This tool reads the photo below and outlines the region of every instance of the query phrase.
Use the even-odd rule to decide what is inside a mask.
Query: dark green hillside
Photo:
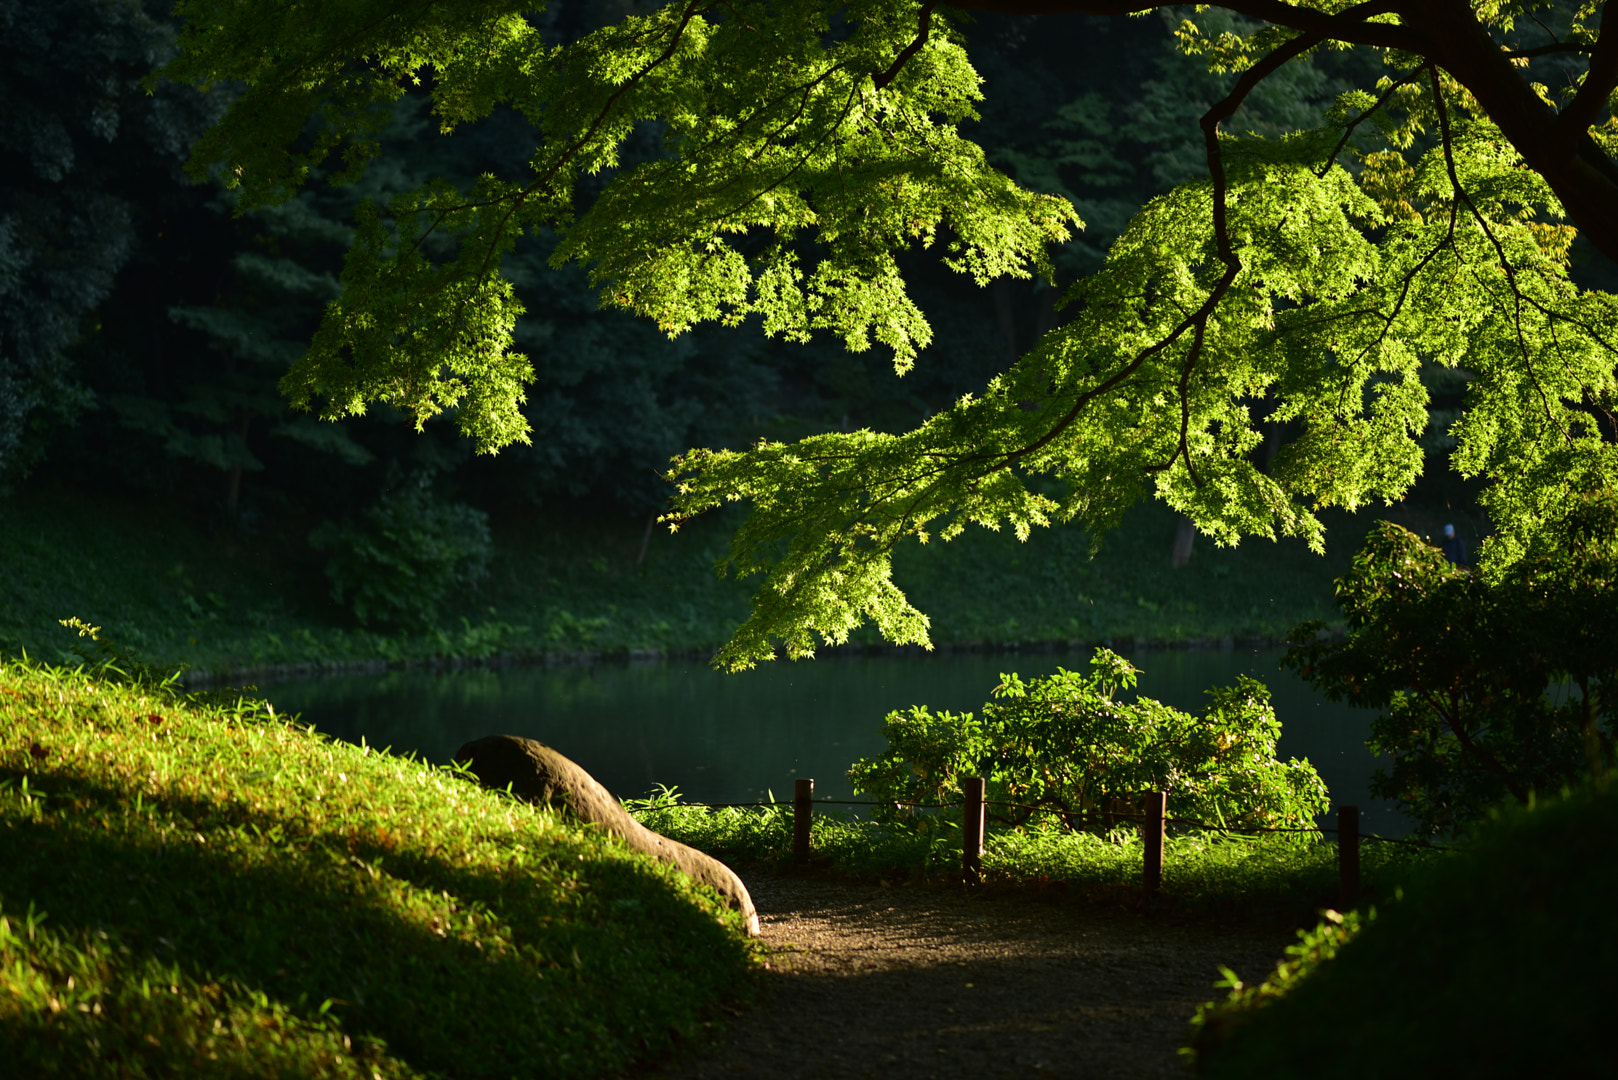
[[[72,614],[107,628],[109,635],[150,662],[220,671],[273,665],[416,660],[648,649],[708,653],[746,616],[747,587],[715,576],[711,567],[728,543],[724,520],[700,521],[673,536],[655,529],[638,564],[644,526],[621,517],[552,519],[531,510],[493,517],[493,548],[484,577],[451,593],[427,627],[363,626],[333,598],[322,568],[325,554],[305,544],[295,517],[247,533],[215,525],[194,506],[172,498],[31,490],[12,499],[0,527],[0,650],[54,659],[70,654],[75,638],[56,622]],[[1137,508],[1091,561],[1086,537],[1076,529],[1036,530],[1027,543],[975,528],[953,543],[904,549],[896,578],[933,618],[934,643],[993,647],[1054,641],[1179,642],[1227,637],[1278,640],[1305,618],[1334,619],[1330,579],[1345,566],[1363,526],[1349,518],[1333,531],[1328,556],[1316,557],[1294,542],[1247,541],[1233,550],[1198,541],[1189,564],[1175,569],[1168,558],[1176,520],[1157,506]],[[1437,521],[1431,512],[1410,511],[1399,516]],[[877,643],[869,629],[858,639]]]
[[[1411,870],[1398,900],[1380,905],[1373,920],[1332,958],[1308,964],[1291,992],[1256,1009],[1230,1007],[1212,1014],[1208,1027],[1228,1034],[1201,1058],[1209,1077],[1352,1078],[1379,1076],[1564,1077],[1611,1076],[1618,1067],[1618,1051],[1609,1035],[1613,972],[1618,965],[1618,941],[1611,932],[1610,898],[1618,887],[1618,786],[1609,778],[1569,794],[1540,800],[1533,807],[1506,809],[1480,831],[1470,851]]]

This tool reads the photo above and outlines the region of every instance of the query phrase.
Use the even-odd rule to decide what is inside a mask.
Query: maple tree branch
[[[1618,258],[1618,167],[1590,138],[1587,129],[1560,128],[1557,110],[1540,98],[1513,61],[1478,20],[1468,0],[1406,0],[1400,10],[1402,19],[1424,35],[1428,43],[1420,52],[1470,92],[1480,107],[1532,169],[1543,177],[1581,233],[1605,254]],[[1615,28],[1600,37],[1595,50],[1603,54],[1602,64],[1594,63],[1584,89],[1594,89],[1611,65],[1606,52],[1618,47]],[[1597,94],[1579,106],[1585,110]],[[1603,10],[1603,23],[1612,9]]]
[[[1555,141],[1567,152],[1572,151],[1578,143],[1588,137],[1588,128],[1594,124],[1618,85],[1618,20],[1611,20],[1612,12],[1618,2],[1607,0],[1603,7],[1598,40],[1591,53],[1589,69],[1577,93],[1561,110],[1556,121]]]
[[[1163,464],[1148,467],[1148,471],[1164,471],[1182,457],[1194,486],[1202,487],[1195,470],[1189,446],[1190,403],[1189,399],[1190,379],[1205,344],[1208,320],[1241,271],[1242,265],[1230,242],[1226,203],[1228,188],[1219,135],[1219,125],[1234,115],[1257,85],[1287,62],[1319,44],[1322,38],[1315,34],[1305,34],[1276,48],[1243,74],[1231,92],[1202,116],[1200,124],[1204,134],[1208,164],[1213,183],[1212,208],[1216,249],[1225,269],[1205,302],[1193,318],[1195,326],[1192,343],[1183,362],[1177,389],[1181,413],[1178,443],[1173,454]],[[1349,11],[1367,11],[1378,6],[1377,0]]]
[[[1335,14],[1273,0],[1220,0],[1216,6],[1263,21],[1308,33],[1320,33],[1322,38],[1383,48],[1395,48],[1418,53],[1427,51],[1425,35],[1404,25],[1366,22],[1364,14],[1353,15],[1359,8]],[[1103,16],[1127,15],[1155,9],[1182,6],[1164,0],[993,0],[954,0],[950,6],[963,9],[1018,14],[1083,14]],[[1393,3],[1379,5],[1372,15],[1395,11]]]
[[[588,128],[545,172],[516,193],[492,201],[494,205],[504,202],[509,203],[505,212],[495,224],[492,237],[487,243],[487,252],[478,273],[479,280],[486,279],[492,266],[498,244],[509,227],[512,218],[534,192],[550,182],[556,175],[589,141],[607,120],[621,97],[635,89],[644,78],[674,55],[692,18],[697,14],[701,0],[689,1],[664,51],[615,89],[602,106]]]
[[[1425,65],[1413,69],[1391,85],[1373,105],[1357,116],[1346,125],[1342,136],[1316,175],[1322,179],[1326,176],[1347,144],[1354,131],[1360,124],[1385,106],[1395,92],[1418,77],[1425,68]]]
[[[932,13],[940,0],[925,0],[919,11],[917,36],[898,55],[887,70],[873,77],[875,88],[880,91],[886,88],[893,80],[908,60],[922,48],[929,38]]]
[[[1509,59],[1526,59],[1562,53],[1590,53],[1593,47],[1585,44],[1568,42],[1557,42],[1550,44],[1524,49],[1506,51],[1504,55]]]
[[[1513,325],[1526,372],[1540,400],[1548,420],[1560,430],[1565,440],[1572,443],[1571,435],[1555,414],[1548,397],[1534,368],[1533,360],[1522,324],[1522,308],[1524,297],[1513,268],[1501,242],[1460,182],[1453,152],[1452,134],[1440,78],[1436,68],[1430,68],[1431,84],[1440,125],[1442,147],[1448,176],[1455,196],[1464,202],[1493,247],[1513,298]],[[1474,277],[1485,290],[1488,286],[1474,273]],[[1452,236],[1454,224],[1453,208],[1456,202],[1452,199]]]
[[[1589,137],[1588,129],[1618,85],[1618,18],[1610,15],[1616,0],[1608,0],[1601,14],[1603,32],[1593,46],[1558,43],[1522,50],[1505,49],[1479,20],[1470,0],[1395,0],[1368,12],[1359,7],[1337,14],[1274,0],[1218,0],[1214,5],[1253,19],[1347,43],[1407,51],[1437,65],[1467,89],[1527,163],[1546,180],[1581,233],[1603,253],[1618,259],[1618,165]],[[1589,51],[1592,61],[1583,86],[1560,114],[1540,99],[1513,62],[1520,58]],[[1154,0],[957,0],[954,6],[973,10],[1028,14],[1067,13],[1112,16],[1174,6]],[[1397,11],[1399,23],[1370,22],[1369,17]]]
[[[1075,422],[1090,402],[1114,389],[1153,356],[1174,344],[1190,329],[1194,340],[1180,377],[1182,416],[1180,439],[1175,453],[1164,465],[1149,467],[1152,472],[1167,469],[1184,452],[1194,481],[1187,443],[1189,422],[1187,396],[1190,374],[1201,351],[1208,319],[1228,291],[1242,267],[1229,241],[1224,200],[1226,184],[1217,132],[1219,123],[1233,116],[1258,83],[1292,59],[1319,44],[1324,38],[1307,33],[1277,48],[1244,73],[1233,90],[1202,117],[1214,187],[1213,210],[1216,246],[1226,269],[1198,309],[1186,317],[1167,336],[1136,355],[1128,364],[1098,385],[1080,394],[1071,408],[1045,434],[1028,445],[1002,455],[985,473],[996,471],[1042,449]],[[1343,14],[1370,13],[1385,8],[1385,0],[1371,0]]]

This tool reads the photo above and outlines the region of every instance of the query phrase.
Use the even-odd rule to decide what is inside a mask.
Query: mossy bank
[[[9,1076],[569,1077],[594,1075],[662,1054],[703,1027],[718,1003],[750,991],[750,949],[732,912],[677,873],[552,813],[485,790],[454,771],[329,740],[272,714],[260,701],[184,699],[160,683],[18,661],[0,661],[0,988],[0,1058]]]
[[[176,500],[40,490],[13,498],[0,516],[0,653],[69,660],[74,639],[56,621],[74,615],[106,628],[109,636],[154,664],[184,664],[219,678],[257,680],[278,669],[332,670],[338,667],[651,652],[707,658],[747,615],[750,583],[718,578],[712,568],[728,544],[728,521],[701,519],[673,535],[612,517],[511,512],[493,515],[493,546],[486,577],[449,595],[430,624],[409,628],[363,625],[330,595],[321,552],[306,545],[307,522],[280,519],[253,529],[219,520]],[[932,619],[931,637],[939,646],[1001,648],[1044,643],[1278,641],[1303,620],[1336,618],[1331,580],[1345,569],[1372,515],[1333,517],[1327,555],[1311,555],[1300,542],[1252,540],[1225,550],[1198,540],[1189,565],[1170,565],[1176,518],[1160,506],[1142,505],[1090,556],[1089,537],[1074,528],[1036,529],[1028,542],[975,528],[950,544],[910,545],[897,552],[896,579]],[[1420,531],[1435,531],[1441,518],[1407,507],[1396,515]],[[879,637],[868,627],[854,635],[856,645],[876,645]]]

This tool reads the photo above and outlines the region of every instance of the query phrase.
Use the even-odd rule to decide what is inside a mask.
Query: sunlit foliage
[[[1517,113],[1491,113],[1474,90],[1481,78],[1438,47],[1462,31],[1425,8],[1405,16],[1368,3],[1331,14],[1283,5],[1271,15],[1284,25],[1181,32],[1182,48],[1241,78],[1202,118],[1208,176],[1149,203],[1124,230],[1099,270],[1065,288],[1065,321],[999,376],[907,433],[838,432],[738,451],[694,450],[673,462],[674,522],[734,500],[751,506],[723,568],[763,578],[750,616],[718,658],[736,669],[785,651],[798,658],[870,621],[893,641],[928,643],[928,621],[891,578],[896,545],[955,537],[968,523],[1016,531],[1073,520],[1100,534],[1141,497],[1162,498],[1217,542],[1288,535],[1324,544],[1319,510],[1400,498],[1421,471],[1428,402],[1422,365],[1462,370],[1470,380],[1465,414],[1452,428],[1457,468],[1489,481],[1485,501],[1500,531],[1490,557],[1510,564],[1574,494],[1618,480],[1611,426],[1618,299],[1570,283],[1565,199],[1588,218],[1594,205],[1560,173],[1536,171]],[[189,0],[184,55],[169,74],[201,83],[239,79],[247,90],[196,152],[195,169],[222,168],[250,205],[287,196],[311,169],[335,153],[355,172],[371,157],[382,107],[424,79],[446,131],[509,103],[540,129],[524,178],[486,176],[465,190],[437,182],[362,211],[339,298],[284,388],[295,403],[335,419],[384,400],[425,419],[448,409],[485,451],[529,437],[519,408],[530,362],[510,347],[519,305],[499,266],[521,233],[549,224],[563,230],[554,258],[587,264],[605,302],[646,316],[673,335],[704,321],[745,322],[793,340],[828,331],[856,351],[879,343],[904,372],[932,333],[898,273],[897,252],[926,248],[975,281],[1053,272],[1046,250],[1081,225],[1068,201],[1020,189],[960,133],[982,91],[962,45],[963,17],[908,0],[668,5],[552,48],[514,6],[361,3],[320,7],[289,21],[274,4]],[[1357,42],[1381,48],[1390,73],[1373,89],[1344,93],[1314,126],[1272,137],[1238,136],[1241,106],[1266,78],[1319,47]],[[1568,39],[1549,51],[1592,54],[1590,92],[1563,95],[1573,134],[1593,148],[1611,143],[1603,96],[1614,64],[1596,42],[1593,6],[1569,17]],[[622,168],[619,150],[637,129],[658,134],[665,156]],[[1262,426],[1283,423],[1293,434],[1267,470],[1254,461]],[[1453,17],[1506,35],[1522,11],[1493,6]],[[611,177],[594,202],[582,206],[580,177]],[[1492,44],[1490,78],[1522,81]],[[457,236],[452,254],[428,258],[429,236]],[[1557,103],[1541,88],[1532,103],[1554,121]]]

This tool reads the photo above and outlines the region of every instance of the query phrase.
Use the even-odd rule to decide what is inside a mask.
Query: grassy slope
[[[733,915],[667,868],[544,811],[482,789],[444,769],[333,742],[265,714],[255,701],[209,706],[175,699],[153,684],[123,685],[79,671],[0,661],[0,1021],[0,1058],[9,1076],[580,1076],[622,1066],[701,1026],[705,1008],[747,988],[748,952]]]
[[[1221,1023],[1231,1034],[1206,1056],[1204,1072],[1213,1077],[1348,1078],[1391,1076],[1610,1076],[1618,1074],[1618,1051],[1611,1037],[1612,979],[1618,963],[1618,938],[1612,931],[1612,897],[1618,890],[1618,784],[1609,779],[1565,797],[1543,801],[1532,810],[1510,809],[1482,830],[1472,853],[1441,860],[1410,874],[1400,901],[1382,904],[1376,918],[1334,956],[1296,976],[1293,990],[1254,1010],[1227,1009]]]
[[[174,503],[33,490],[5,503],[0,518],[0,652],[64,659],[73,640],[55,621],[72,614],[84,618],[152,662],[216,670],[280,664],[623,649],[710,650],[746,615],[748,587],[713,575],[712,566],[728,540],[723,520],[701,520],[675,536],[654,533],[644,563],[635,565],[643,533],[633,521],[569,520],[564,528],[541,516],[496,521],[497,554],[487,581],[449,607],[434,633],[409,636],[372,633],[358,627],[328,599],[317,556],[302,545],[299,522],[249,535],[202,527],[194,514]],[[1074,528],[1038,529],[1028,543],[975,528],[952,544],[908,545],[899,552],[895,578],[932,617],[934,642],[1003,645],[1047,641],[1176,641],[1225,637],[1278,639],[1302,619],[1332,617],[1330,578],[1344,569],[1367,519],[1335,519],[1328,556],[1312,556],[1299,543],[1253,540],[1225,551],[1199,540],[1191,565],[1174,570],[1167,559],[1175,519],[1160,506],[1138,507],[1091,561],[1085,536]]]

